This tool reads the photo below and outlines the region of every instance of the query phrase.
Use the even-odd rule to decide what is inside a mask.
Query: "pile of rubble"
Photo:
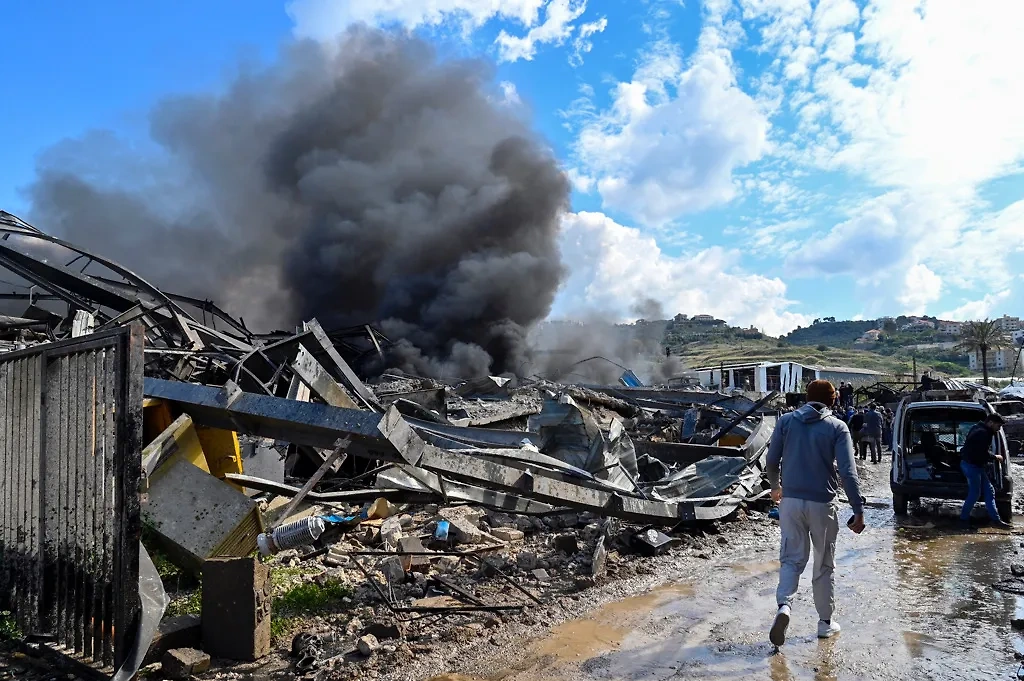
[[[777,414],[776,393],[759,400],[694,389],[644,388],[630,371],[618,386],[568,385],[525,377],[491,376],[448,384],[378,368],[387,365],[388,339],[370,325],[328,332],[314,318],[292,333],[257,334],[210,302],[166,293],[115,263],[48,235],[0,211],[0,265],[31,289],[5,298],[27,303],[22,315],[0,317],[0,344],[13,351],[139,324],[145,336],[141,511],[147,545],[180,574],[202,576],[201,620],[164,620],[146,660],[166,654],[165,667],[195,674],[204,658],[166,651],[184,642],[223,658],[255,659],[271,651],[271,633],[291,653],[290,664],[301,673],[372,657],[380,650],[400,657],[435,626],[466,636],[480,635],[503,618],[629,570],[631,556],[664,553],[686,536],[767,497],[761,470]],[[244,654],[206,640],[232,626],[245,629]],[[237,622],[206,623],[208,602],[232,602]],[[172,612],[195,592],[198,579],[172,584],[163,584],[172,594]],[[226,597],[235,582],[247,593],[267,594],[244,608]],[[334,610],[302,612],[303,584],[318,603],[337,601]],[[216,570],[240,560],[247,579],[218,580]],[[258,550],[266,572],[249,557]]]

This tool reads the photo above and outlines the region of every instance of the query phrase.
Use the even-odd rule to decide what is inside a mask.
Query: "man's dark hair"
[[[1004,417],[997,413],[988,414],[985,420],[988,422],[995,423],[999,425],[1004,425],[1006,421],[1005,421]]]

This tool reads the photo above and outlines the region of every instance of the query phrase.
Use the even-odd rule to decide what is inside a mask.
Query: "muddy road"
[[[458,672],[433,677],[433,681],[500,681],[619,679],[769,679],[773,681],[866,679],[1016,679],[1015,646],[1024,652],[1024,643],[1011,629],[1010,620],[1024,616],[1023,602],[990,586],[1007,575],[1012,562],[1023,561],[1020,535],[993,530],[961,531],[956,524],[956,509],[952,506],[922,508],[907,520],[896,521],[891,510],[885,466],[865,465],[862,472],[868,494],[867,530],[859,537],[842,527],[837,552],[837,616],[844,630],[836,639],[818,640],[809,583],[810,563],[796,601],[787,645],[776,654],[766,637],[775,609],[778,540],[754,548],[729,551],[644,594],[604,604],[583,618],[562,623],[538,638],[503,646],[491,655],[465,661]]]

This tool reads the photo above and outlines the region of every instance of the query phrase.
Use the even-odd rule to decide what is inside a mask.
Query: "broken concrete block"
[[[538,559],[536,553],[529,551],[523,551],[518,554],[516,560],[519,567],[524,570],[532,570],[536,568]]]
[[[515,528],[523,532],[533,532],[536,528],[532,518],[524,516],[516,517],[515,524]]]
[[[579,551],[578,541],[576,535],[571,533],[566,533],[555,537],[553,543],[555,549],[562,552],[571,555]]]
[[[382,561],[378,568],[380,572],[384,575],[388,582],[392,584],[399,583],[405,580],[405,570],[399,556],[389,556]]]
[[[516,527],[516,520],[511,515],[498,512],[491,512],[487,517],[489,523],[492,528],[505,527]]]
[[[400,524],[403,529],[407,529],[412,527],[414,523],[413,517],[408,514],[403,514],[399,516],[399,520]]]
[[[375,546],[379,544],[381,540],[380,535],[380,528],[370,525],[361,528],[363,532],[357,536],[358,540],[366,546]]]
[[[195,615],[183,615],[164,619],[160,624],[143,662],[143,666],[159,662],[165,653],[172,649],[181,648],[199,648],[201,644],[201,625],[200,618]]]
[[[535,579],[540,582],[546,582],[550,581],[550,575],[546,570],[541,568],[537,568],[532,571],[532,574]]]
[[[389,551],[393,551],[397,549],[399,542],[403,535],[401,523],[398,517],[393,516],[385,519],[380,528],[380,538],[385,550]]]
[[[365,656],[371,656],[380,646],[376,637],[368,634],[359,638],[357,642],[357,647],[360,653]]]
[[[503,541],[509,542],[512,541],[520,541],[524,539],[524,533],[518,530],[505,527],[496,527],[491,530],[491,535]]]
[[[402,555],[401,559],[403,567],[406,572],[416,571],[417,572],[425,572],[429,569],[430,565],[429,557],[422,555]],[[398,550],[401,552],[423,552],[425,549],[419,537],[402,537],[398,542]]]
[[[466,544],[473,544],[482,543],[484,539],[484,534],[478,527],[478,520],[474,521],[462,514],[454,514],[449,517],[444,515],[445,508],[441,513],[443,518],[449,522],[449,537],[454,536],[455,541]]]
[[[205,561],[202,572],[203,584],[201,615],[202,648],[214,657],[232,660],[253,661],[269,654],[271,639],[271,584],[269,567],[253,558],[216,558]]]
[[[202,651],[190,648],[178,648],[167,651],[162,658],[162,673],[165,678],[177,680],[187,679],[193,675],[203,673],[209,669],[211,660],[210,655]]]
[[[347,565],[351,562],[351,558],[338,547],[332,547],[331,549],[325,557],[323,561],[325,565],[333,567],[339,567]]]

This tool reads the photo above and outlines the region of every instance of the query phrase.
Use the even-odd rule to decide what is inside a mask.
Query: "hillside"
[[[889,374],[910,373],[913,365],[902,357],[884,356],[870,351],[829,347],[823,350],[813,347],[791,344],[771,338],[749,339],[725,338],[709,338],[703,340],[669,346],[673,355],[680,357],[688,367],[711,366],[721,363],[729,364],[764,361],[793,361],[808,365],[846,366],[874,370]],[[919,363],[919,370],[923,365]]]

